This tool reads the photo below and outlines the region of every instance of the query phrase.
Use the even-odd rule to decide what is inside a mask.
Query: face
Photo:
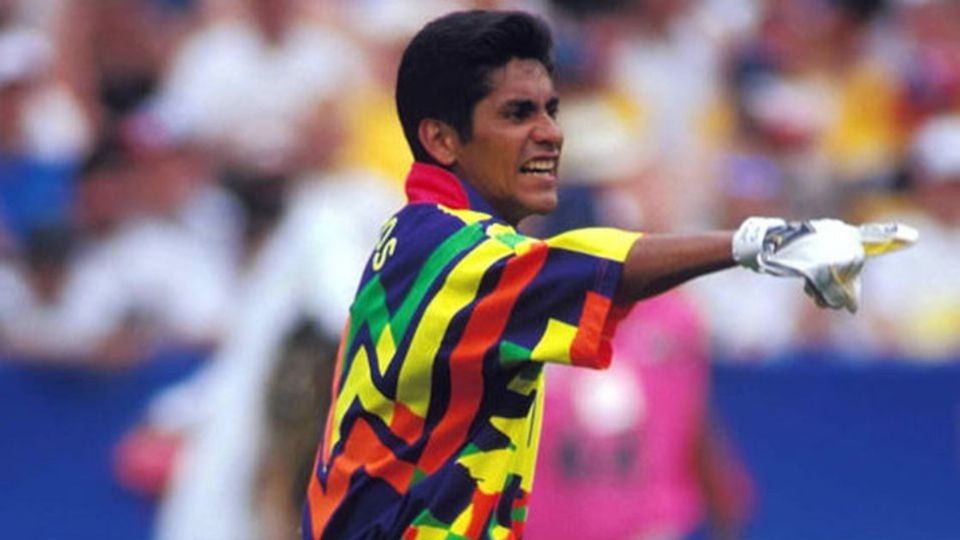
[[[541,63],[535,60],[513,59],[503,67],[493,71],[488,77],[493,91],[475,106],[472,119],[473,124],[472,139],[458,143],[453,172],[476,188],[506,220],[514,224],[527,215],[549,213],[557,206],[557,174],[563,134],[556,120],[558,100],[550,75]]]

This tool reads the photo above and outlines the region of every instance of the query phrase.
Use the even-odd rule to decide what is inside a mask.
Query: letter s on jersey
[[[382,228],[380,238],[375,248],[372,260],[372,270],[379,271],[383,266],[389,257],[393,255],[397,246],[397,239],[390,236],[394,229],[397,223],[397,218],[393,217]]]

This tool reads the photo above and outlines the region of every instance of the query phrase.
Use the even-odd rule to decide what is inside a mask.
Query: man
[[[513,227],[526,215],[548,213],[557,205],[557,171],[564,136],[556,121],[558,101],[551,78],[551,36],[542,21],[524,13],[472,11],[451,14],[429,23],[408,45],[400,65],[396,93],[399,116],[416,161],[405,183],[409,203],[387,222],[363,274],[342,341],[326,435],[310,484],[303,524],[303,538],[521,538],[540,430],[543,361],[602,368],[610,363],[610,340],[618,320],[634,301],[657,294],[698,275],[741,264],[772,273],[806,275],[809,291],[822,303],[855,310],[858,273],[864,259],[857,229],[831,220],[788,225],[781,220],[753,218],[737,231],[678,236],[648,236],[612,229],[580,229],[543,241],[519,235]]]

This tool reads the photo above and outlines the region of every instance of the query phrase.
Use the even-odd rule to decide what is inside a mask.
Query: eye
[[[555,101],[551,101],[547,106],[546,109],[547,114],[552,118],[555,119],[557,118],[559,111],[559,103]]]
[[[516,122],[522,122],[529,118],[531,114],[530,109],[525,107],[513,107],[504,112],[504,116],[509,120]]]
[[[502,111],[502,116],[509,121],[513,123],[522,123],[530,119],[536,110],[536,106],[531,102],[524,101],[520,102],[513,102],[507,105]]]

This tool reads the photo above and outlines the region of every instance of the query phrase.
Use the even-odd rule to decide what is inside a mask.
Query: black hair
[[[464,141],[469,141],[472,135],[472,115],[474,106],[492,91],[488,77],[490,72],[505,65],[513,58],[538,60],[552,75],[553,70],[552,53],[553,43],[549,27],[542,19],[524,12],[475,10],[450,13],[429,23],[411,40],[404,52],[399,69],[395,96],[399,116],[405,136],[416,161],[436,163],[418,140],[419,123],[426,118],[442,121],[453,127]]]

